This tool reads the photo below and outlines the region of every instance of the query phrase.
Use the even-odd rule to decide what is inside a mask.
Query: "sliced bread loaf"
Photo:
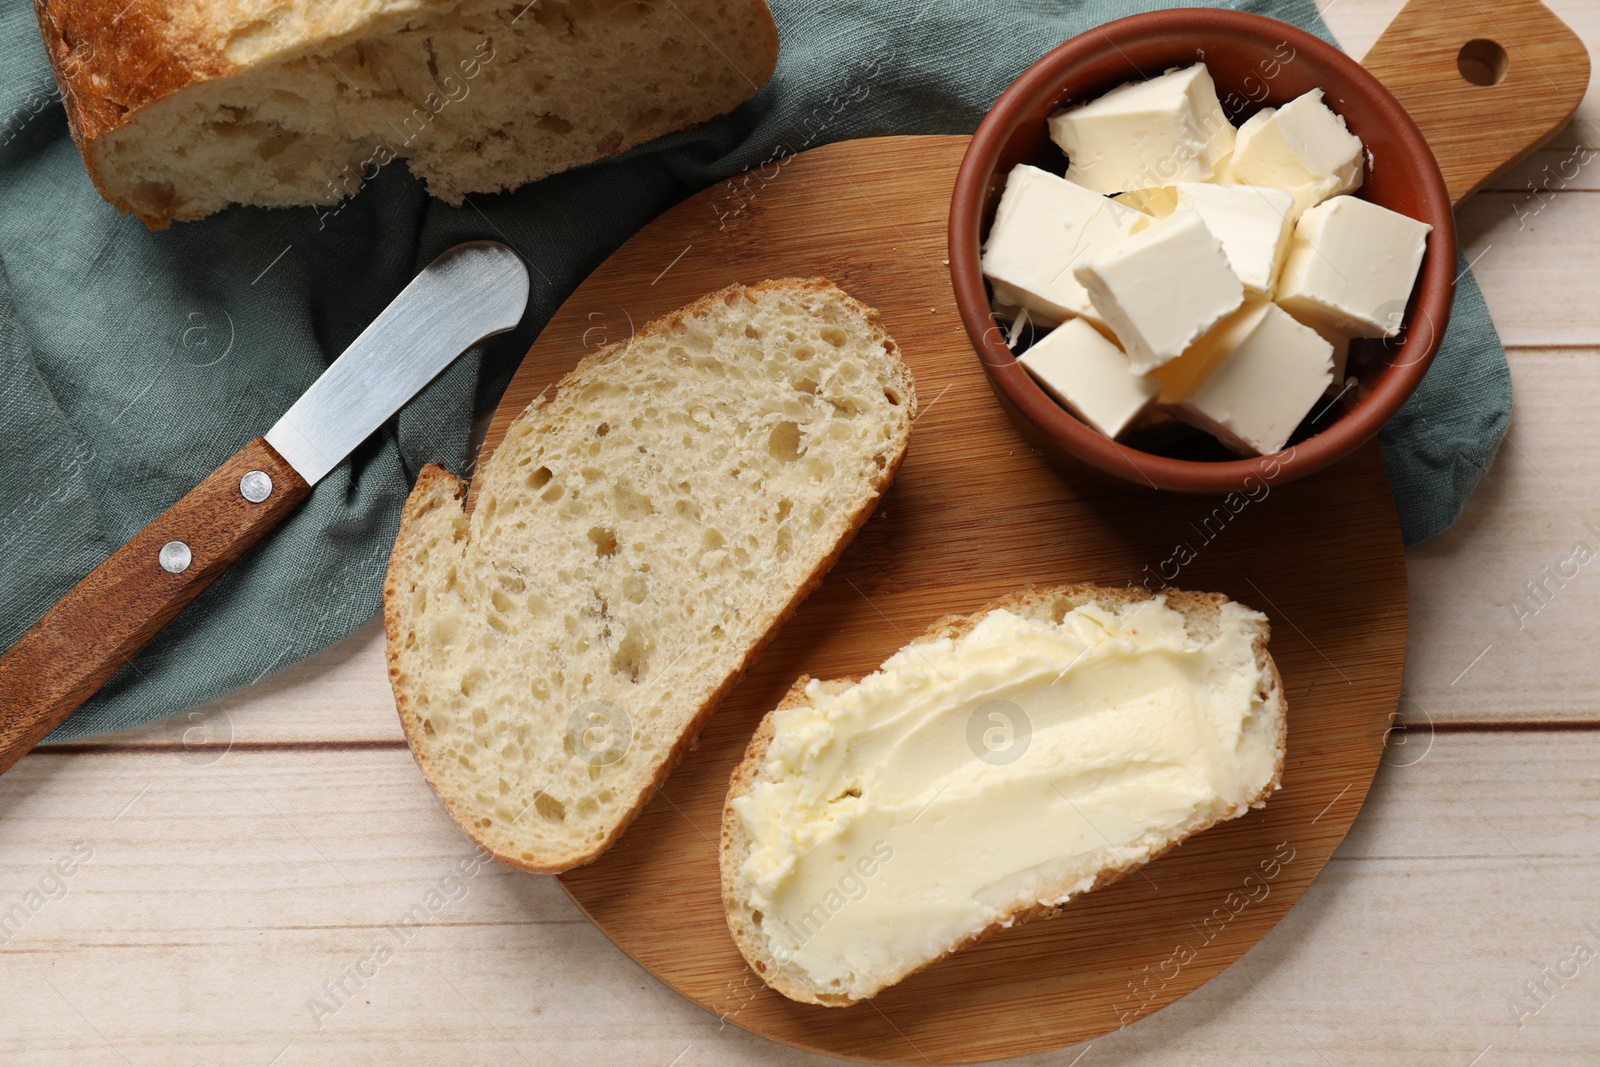
[[[472,515],[462,512],[463,483],[437,466],[426,467],[404,510],[386,582],[384,599],[391,681],[406,735],[423,773],[466,833],[499,859],[533,871],[557,872],[591,861],[615,840],[674,766],[714,708],[780,625],[824,576],[892,480],[906,450],[916,403],[914,384],[876,313],[822,279],[730,286],[591,355],[516,420],[484,469]]]
[[[776,28],[763,0],[351,0],[287,4],[257,0],[35,0],[39,24],[88,173],[106,199],[155,228],[207,215],[233,203],[276,206],[337,204],[390,161],[403,156],[432,194],[454,205],[468,194],[509,189],[713,117],[754,95],[774,71],[778,47]]]
[[[866,678],[821,682],[802,677],[760,725],[731,781],[722,827],[721,876],[728,927],[746,961],[773,989],[796,1001],[831,1006],[853,1004],[958,950],[1017,923],[1054,916],[1073,898],[1118,879],[1202,830],[1261,805],[1279,785],[1286,739],[1286,706],[1264,616],[1218,595],[1076,585],[1014,593],[969,616],[943,618]]]

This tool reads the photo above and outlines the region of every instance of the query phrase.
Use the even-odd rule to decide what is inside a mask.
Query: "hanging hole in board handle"
[[[1508,57],[1505,48],[1497,42],[1486,38],[1477,38],[1467,42],[1458,53],[1457,62],[1459,72],[1466,81],[1479,86],[1493,86],[1502,81],[1507,73]]]
[[[1457,204],[1528,156],[1564,127],[1583,99],[1590,82],[1590,60],[1583,39],[1539,0],[1494,0],[1493,4],[1455,0],[1409,0],[1363,58],[1362,65],[1390,90],[1429,143],[1445,179],[1451,202]],[[1516,27],[1512,38],[1497,27]]]

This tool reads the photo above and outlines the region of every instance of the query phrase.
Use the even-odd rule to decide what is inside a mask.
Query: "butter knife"
[[[262,437],[254,439],[85,577],[29,629],[0,659],[0,773],[4,773],[94,693],[217,578],[309,496],[313,486],[473,343],[516,327],[526,307],[529,283],[524,262],[504,244],[481,241],[456,245],[427,266]]]

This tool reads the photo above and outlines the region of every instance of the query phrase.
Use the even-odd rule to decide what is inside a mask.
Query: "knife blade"
[[[516,327],[525,309],[530,285],[525,265],[510,247],[478,240],[453,247],[424,268],[263,437],[257,437],[105,560],[54,605],[0,659],[0,774],[9,769],[104,684],[185,607],[309,496],[313,486],[473,343]]]
[[[481,241],[457,245],[436,259],[419,274],[267,432],[265,440],[311,484],[315,484],[468,347],[485,337],[512,329],[523,316],[529,289],[527,269],[516,253],[501,243]]]

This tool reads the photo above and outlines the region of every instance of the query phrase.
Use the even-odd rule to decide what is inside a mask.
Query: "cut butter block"
[[[1094,306],[1122,343],[1135,374],[1145,374],[1179,356],[1195,341],[1241,305],[1244,287],[1229,265],[1221,245],[1195,211],[1183,209],[1151,222],[1093,255],[1074,273],[1089,293]]]
[[[1176,418],[1211,433],[1230,449],[1245,455],[1267,455],[1281,450],[1298,425],[1323,395],[1332,379],[1332,345],[1314,330],[1302,324],[1272,302],[1253,303],[1231,321],[1214,343],[1226,353],[1199,383],[1185,386],[1187,395],[1175,395],[1173,402],[1162,401],[1163,409]]]
[[[1161,386],[1160,405],[1169,405],[1181,401],[1193,393],[1209,376],[1242,342],[1260,321],[1266,302],[1256,298],[1247,298],[1239,308],[1202,336],[1179,357],[1153,370],[1149,376]]]
[[[1325,332],[1336,332],[1349,337],[1386,337],[1398,334],[1424,253],[1430,225],[1355,197],[1338,196],[1310,210],[1300,218],[1280,276],[1277,292],[1278,303],[1300,320]]]
[[[1220,243],[1231,267],[1239,278],[1247,294],[1269,300],[1291,236],[1294,202],[1293,196],[1281,190],[1249,185],[1223,186],[1199,183],[1184,183],[1175,187],[1176,205],[1194,210]]]
[[[860,681],[799,679],[759,727],[730,783],[719,852],[722,897],[731,934],[742,955],[770,987],[798,1002],[840,1007],[868,998],[948,954],[1020,922],[1054,916],[1073,899],[1130,872],[1194,834],[1263,804],[1278,786],[1286,744],[1286,706],[1281,679],[1269,654],[1267,618],[1220,595],[1170,591],[1157,596],[1135,587],[1062,586],[1012,594],[969,616],[944,618]]]
[[[1331,346],[1332,379],[1327,389],[1328,395],[1337,395],[1345,389],[1351,342],[1351,338],[1336,331],[1313,327]]]
[[[1150,407],[1160,390],[1160,384],[1150,377],[1134,375],[1123,352],[1082,319],[1073,319],[1057,328],[1017,358],[1020,363],[1049,394],[1102,434],[1115,438]]]
[[[1319,331],[1332,347],[1332,381],[1329,388],[1335,391],[1344,389],[1351,339],[1340,334],[1330,334]]]
[[[1363,143],[1347,129],[1343,119],[1322,103],[1322,90],[1313,89],[1280,108],[1266,108],[1250,118],[1237,130],[1233,154],[1227,165],[1227,182],[1265,186],[1285,190],[1294,196],[1297,215],[1332,195],[1354,191],[1363,183]]]
[[[1121,203],[1155,217],[1166,217],[1178,206],[1176,186],[1161,186],[1135,190],[1131,190],[1118,194],[1114,199]]]
[[[1011,171],[983,251],[982,266],[998,304],[1027,309],[1035,323],[1051,327],[1075,315],[1100,319],[1084,288],[1073,275],[1073,267],[1085,257],[1124,236],[1133,224],[1145,217],[1139,212],[1043,170],[1023,164]]]
[[[1221,108],[1211,76],[1202,62],[1144,81],[1127,83],[1089,102],[1056,113],[1048,119],[1049,135],[1068,157],[1067,178],[1097,192],[1106,194],[1169,185],[1179,181],[1203,181],[1215,177],[1217,165],[1234,149],[1234,129]]]

